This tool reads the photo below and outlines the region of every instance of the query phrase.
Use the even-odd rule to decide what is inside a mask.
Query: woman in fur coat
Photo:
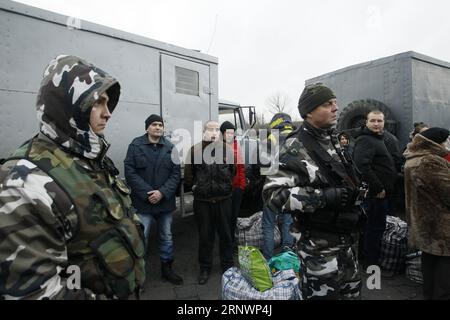
[[[450,299],[450,162],[445,159],[450,152],[444,147],[449,135],[449,130],[441,128],[430,128],[415,136],[405,152],[406,163],[404,172],[405,176],[406,208],[407,220],[409,227],[409,244],[422,252],[422,258],[423,286],[425,299]]]

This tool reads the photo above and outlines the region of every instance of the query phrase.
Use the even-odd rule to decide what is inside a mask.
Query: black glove
[[[322,199],[325,204],[326,209],[327,208],[334,209],[341,209],[347,207],[352,197],[352,193],[351,189],[347,188],[327,188],[323,190],[323,194]]]
[[[301,225],[298,219],[297,220],[297,215],[293,215],[293,221],[289,228],[289,232],[292,233],[301,233]]]
[[[287,201],[290,195],[290,193],[289,189],[283,188],[276,196],[271,199],[271,206],[268,207],[273,211],[277,213],[281,213],[282,209],[282,208]]]

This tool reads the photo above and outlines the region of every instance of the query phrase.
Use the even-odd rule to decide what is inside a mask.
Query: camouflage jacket
[[[305,122],[302,126],[290,135],[280,150],[279,159],[279,166],[277,173],[267,176],[263,191],[263,197],[265,205],[275,212],[294,213],[297,220],[301,220],[305,227],[315,227],[319,226],[328,229],[345,232],[349,230],[346,224],[351,223],[350,229],[354,228],[353,224],[357,218],[354,214],[359,216],[359,209],[351,207],[345,212],[335,212],[329,209],[325,209],[326,204],[323,200],[323,189],[331,187],[344,187],[344,182],[338,182],[321,169],[319,164],[315,162],[300,139],[300,131],[304,130],[308,134],[312,136],[337,164],[342,164],[342,160],[338,154],[339,146],[337,139],[331,140],[331,133],[314,127]],[[345,221],[340,221],[339,216]]]
[[[131,209],[128,189],[117,176],[118,171],[106,156],[107,145],[103,137],[97,135],[90,129],[89,118],[93,103],[103,92],[107,92],[110,98],[109,108],[112,113],[118,101],[120,90],[118,82],[99,69],[76,57],[60,56],[46,69],[36,104],[41,133],[16,151],[8,161],[0,167],[0,299],[85,299],[103,297],[125,298],[144,282],[143,239],[141,225]],[[69,286],[71,271],[77,269],[81,277],[78,284],[75,278]]]

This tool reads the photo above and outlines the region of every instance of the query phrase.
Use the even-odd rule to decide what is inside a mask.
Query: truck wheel
[[[376,100],[368,99],[363,100],[358,100],[351,103],[346,107],[342,111],[339,116],[337,124],[337,131],[343,131],[351,129],[359,128],[365,125],[366,116],[370,111],[375,110],[379,110],[383,112],[385,117],[385,129],[395,135],[396,133],[396,127],[397,123],[394,118],[389,108],[384,104]]]

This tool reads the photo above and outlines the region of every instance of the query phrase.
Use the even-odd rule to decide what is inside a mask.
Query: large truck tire
[[[385,129],[392,133],[394,135],[396,135],[396,131],[397,123],[393,116],[393,115],[389,108],[384,104],[376,100],[370,99],[363,100],[358,100],[351,103],[346,107],[342,111],[339,116],[337,124],[337,130],[341,132],[359,128],[365,125],[366,119],[366,115],[371,111],[375,110],[379,110],[383,112],[385,117]]]

